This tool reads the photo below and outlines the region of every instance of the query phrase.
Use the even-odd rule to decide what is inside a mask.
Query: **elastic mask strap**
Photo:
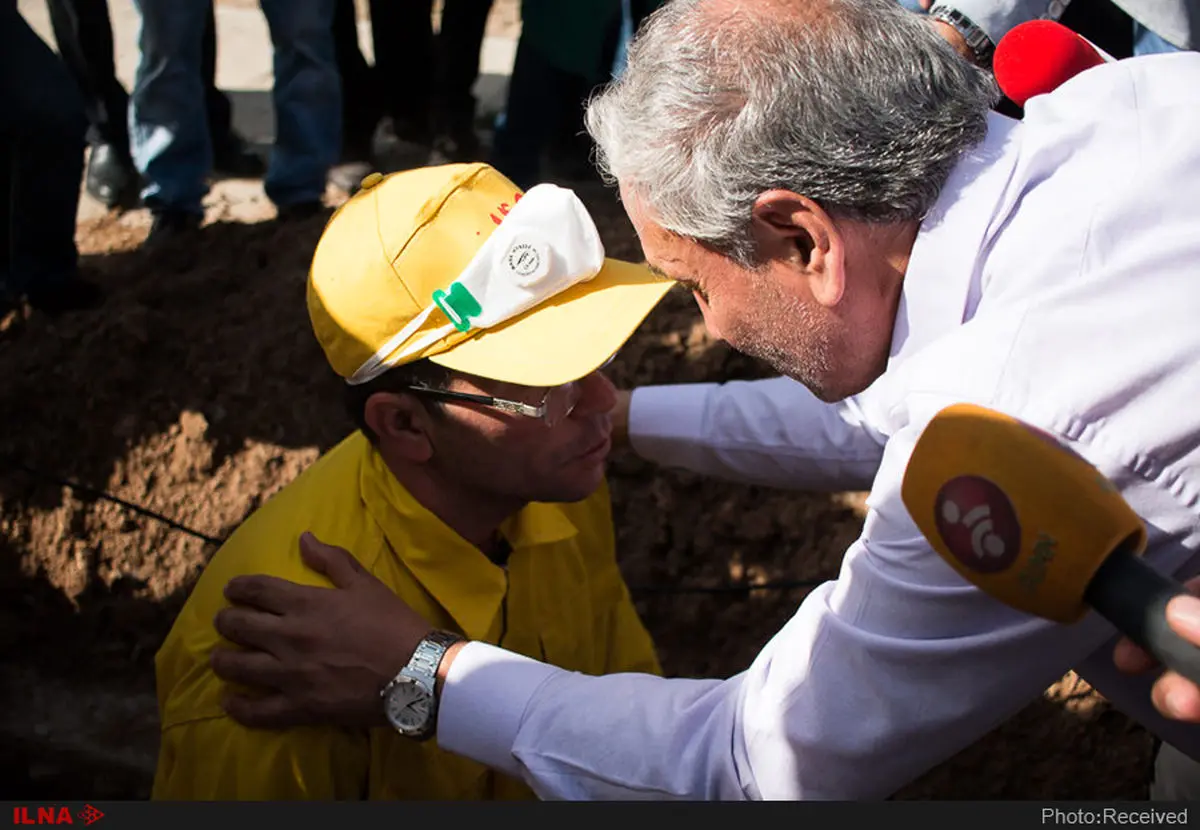
[[[403,352],[393,356],[392,352],[416,333],[439,306],[432,303],[424,309],[400,331],[381,346],[347,381],[350,385],[359,385],[370,381],[382,374],[391,366],[408,354],[417,352],[454,330],[453,325],[438,328]]]

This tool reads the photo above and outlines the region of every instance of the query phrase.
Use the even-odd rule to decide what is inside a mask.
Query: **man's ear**
[[[380,441],[401,458],[416,463],[427,462],[433,455],[433,446],[430,436],[432,425],[431,415],[424,405],[413,396],[391,393],[379,392],[369,396],[364,408],[364,420]]]
[[[815,300],[830,308],[840,302],[845,288],[845,261],[844,242],[835,223],[828,213],[811,199],[786,190],[772,190],[760,194],[752,209],[754,231],[762,258],[769,266],[784,265],[807,283]]]

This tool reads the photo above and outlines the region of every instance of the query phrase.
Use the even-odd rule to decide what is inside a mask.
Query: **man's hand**
[[[1200,723],[1200,686],[1172,671],[1167,671],[1155,682],[1152,692],[1152,699],[1157,710],[1166,717],[1182,721]],[[1200,599],[1186,596],[1177,596],[1166,605],[1166,615],[1169,626],[1180,636],[1196,645],[1200,645]],[[1119,641],[1114,651],[1114,662],[1120,670],[1132,674],[1145,672],[1158,666],[1157,661],[1149,654],[1126,638]],[[1186,587],[1194,593],[1200,590],[1200,576],[1186,583]]]
[[[218,633],[246,650],[215,649],[209,659],[214,672],[224,680],[250,687],[260,694],[227,696],[224,705],[231,718],[250,727],[279,728],[307,724],[326,724],[350,727],[386,724],[380,691],[408,662],[422,638],[433,628],[341,548],[325,545],[306,532],[299,540],[303,559],[310,567],[329,578],[335,588],[310,587],[267,576],[241,576],[229,581],[224,594],[233,606],[217,613],[215,623]]]
[[[952,26],[940,20],[932,20],[932,24],[939,35],[943,37],[960,56],[973,64],[975,63],[975,55],[960,32]]]

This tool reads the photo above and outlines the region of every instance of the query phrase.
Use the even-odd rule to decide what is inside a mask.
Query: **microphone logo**
[[[976,476],[959,476],[942,485],[935,501],[935,520],[938,531],[951,554],[967,567],[980,573],[998,573],[1010,567],[1020,554],[1021,530],[1011,503],[1003,491],[989,480]]]

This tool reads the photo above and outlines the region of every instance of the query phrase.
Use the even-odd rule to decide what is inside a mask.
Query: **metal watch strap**
[[[976,64],[982,68],[990,70],[995,49],[995,45],[984,31],[977,26],[971,19],[957,9],[945,5],[935,4],[929,11],[929,15],[932,19],[939,20],[951,26],[961,34],[974,55]]]
[[[462,638],[458,635],[443,631],[433,631],[419,643],[403,673],[433,682],[435,681],[438,668],[447,649]]]

